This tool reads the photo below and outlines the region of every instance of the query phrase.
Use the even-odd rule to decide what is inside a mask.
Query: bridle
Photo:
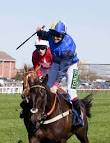
[[[46,116],[50,116],[53,112],[55,108],[56,102],[56,100],[57,96],[55,94],[54,101],[54,102],[49,112],[48,110],[48,113],[45,113]],[[45,89],[46,91],[46,87],[45,87],[41,85],[34,85],[30,87],[30,89],[37,88]],[[38,109],[33,109],[33,108],[29,111],[32,111],[30,112],[34,114],[38,112]]]
[[[44,86],[40,85],[34,85],[30,87],[30,89],[35,88],[39,88],[46,89]]]

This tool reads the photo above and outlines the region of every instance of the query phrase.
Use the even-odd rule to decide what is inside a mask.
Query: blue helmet
[[[53,22],[50,29],[51,31],[55,31],[59,33],[64,34],[66,33],[66,27],[64,23],[60,21],[56,21],[54,22]]]

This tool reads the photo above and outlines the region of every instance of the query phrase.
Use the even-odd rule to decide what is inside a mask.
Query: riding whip
[[[17,50],[24,44],[32,37],[36,34],[37,34],[37,31],[34,33],[22,43],[15,49]],[[41,29],[44,29],[45,26],[43,25]]]

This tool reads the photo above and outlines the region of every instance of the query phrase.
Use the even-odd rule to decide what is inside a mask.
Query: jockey
[[[49,69],[52,64],[52,60],[53,62],[51,51],[48,45],[48,41],[39,39],[40,38],[37,38],[35,44],[36,49],[33,53],[32,56],[32,60],[33,66],[36,71],[38,76],[40,77],[47,74]]]
[[[32,61],[34,69],[35,69],[38,76],[39,77],[41,77],[49,73],[48,72],[48,71],[52,64],[53,60],[52,56],[51,51],[48,45],[48,41],[39,39],[40,38],[37,38],[35,44],[36,50],[34,50],[34,52],[32,54]],[[24,118],[24,114],[23,109],[20,113],[20,118]],[[20,103],[23,105],[24,103],[25,102]]]
[[[50,89],[53,93],[56,93],[58,88],[59,83],[61,83],[66,76],[67,86],[67,92],[70,97],[70,99],[74,108],[77,112],[79,116],[79,125],[77,126],[83,126],[84,124],[83,117],[81,113],[80,105],[80,101],[77,94],[77,88],[79,76],[78,68],[77,64],[79,60],[77,56],[76,50],[76,46],[71,36],[66,33],[66,28],[64,23],[60,21],[56,22],[56,20],[52,25],[48,32],[43,30],[39,26],[37,29],[37,36],[42,39],[48,40],[49,42],[49,43],[53,57],[53,63],[49,71],[48,76],[48,85]]]

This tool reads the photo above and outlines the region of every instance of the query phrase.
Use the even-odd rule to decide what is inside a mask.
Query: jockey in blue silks
[[[66,28],[64,23],[60,21],[56,22],[54,22],[48,32],[43,30],[39,28],[37,28],[37,36],[41,39],[48,40],[49,42],[49,43],[53,57],[53,63],[49,71],[48,76],[48,85],[51,91],[51,92],[56,93],[56,92],[58,88],[58,83],[62,83],[66,78],[67,88],[67,92],[73,104],[73,106],[77,111],[79,115],[80,121],[79,125],[83,126],[83,118],[81,112],[80,105],[80,101],[77,95],[77,88],[79,76],[78,68],[77,64],[79,60],[77,56],[76,50],[76,46],[71,36],[66,33]]]

